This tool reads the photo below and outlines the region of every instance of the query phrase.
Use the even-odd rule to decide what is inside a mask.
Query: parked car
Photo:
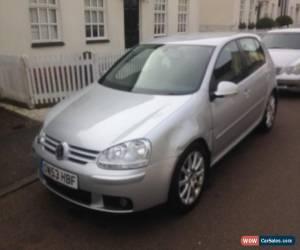
[[[263,40],[269,50],[271,56],[274,62],[276,68],[277,74],[278,88],[280,89],[300,91],[300,29],[282,29],[270,31],[264,36]]]
[[[206,35],[199,36],[163,39],[137,46],[116,63],[99,81],[59,104],[50,111],[39,134],[35,140],[33,146],[36,153],[40,180],[48,189],[69,201],[88,208],[107,212],[126,213],[143,210],[166,202],[176,211],[188,211],[196,205],[207,181],[209,168],[213,166],[257,126],[266,131],[270,131],[273,125],[276,112],[276,89],[275,70],[268,52],[261,45],[260,38],[255,35],[238,35],[234,34]]]

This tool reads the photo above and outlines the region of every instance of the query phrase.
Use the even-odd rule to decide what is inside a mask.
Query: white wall
[[[84,10],[84,0],[59,0],[61,15],[62,39],[65,44],[65,46],[40,48],[31,48],[31,36],[29,12],[29,0],[0,0],[0,54],[19,55],[25,54],[30,55],[48,55],[64,53],[77,53],[85,51],[90,51],[105,54],[119,53],[120,51],[124,49],[124,23],[123,0],[106,0],[107,5],[108,37],[111,42],[100,44],[86,44],[85,35]]]
[[[296,10],[297,10],[297,5],[300,6],[300,0],[289,0],[289,3],[287,11],[288,15],[289,15],[293,18],[294,22],[294,26],[299,26],[300,24],[300,11],[299,9],[298,14]],[[293,12],[290,11],[293,9]]]
[[[223,30],[234,29],[238,27],[239,21],[239,6],[240,8],[239,0],[220,0],[216,1],[210,0],[200,0],[199,19],[200,17],[200,29],[202,30],[209,29],[207,30],[214,29]]]

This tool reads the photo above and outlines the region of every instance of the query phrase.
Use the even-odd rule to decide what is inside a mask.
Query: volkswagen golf
[[[254,129],[258,127],[264,131],[270,131],[273,126],[277,108],[276,85],[276,73],[268,52],[261,43],[259,36],[246,34],[208,34],[204,34],[166,38],[136,46],[125,55],[98,81],[55,106],[48,114],[40,132],[35,139],[33,145],[39,177],[42,183],[52,192],[75,204],[96,210],[117,213],[128,213],[147,209],[160,204],[167,204],[175,211],[186,212],[192,209],[198,203],[208,178],[209,170],[225,155]]]

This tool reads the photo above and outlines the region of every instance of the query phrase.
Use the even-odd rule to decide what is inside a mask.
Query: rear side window
[[[244,38],[246,39],[242,39],[238,42],[240,42],[241,49],[245,56],[245,65],[247,70],[247,74],[249,75],[259,68],[264,64],[266,60],[264,52],[261,45],[256,39],[250,38]]]
[[[243,68],[242,67],[242,60],[240,51],[236,42],[234,41],[229,43],[228,43],[221,51],[217,61],[215,67],[213,75],[213,79],[211,87],[211,90],[216,90],[219,83],[223,81],[228,81],[236,83],[240,82],[242,79]]]

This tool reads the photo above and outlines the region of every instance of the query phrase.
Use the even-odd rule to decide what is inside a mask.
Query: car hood
[[[59,104],[50,111],[44,123],[43,130],[47,135],[75,146],[98,150],[103,150],[109,147],[128,140],[146,137],[149,132],[165,119],[175,112],[191,98],[192,95],[172,96],[146,95],[115,90],[96,84],[92,84],[91,86]]]
[[[300,60],[300,50],[281,49],[270,49],[269,51],[273,61],[276,67],[280,67],[280,68],[294,65],[296,61]]]

